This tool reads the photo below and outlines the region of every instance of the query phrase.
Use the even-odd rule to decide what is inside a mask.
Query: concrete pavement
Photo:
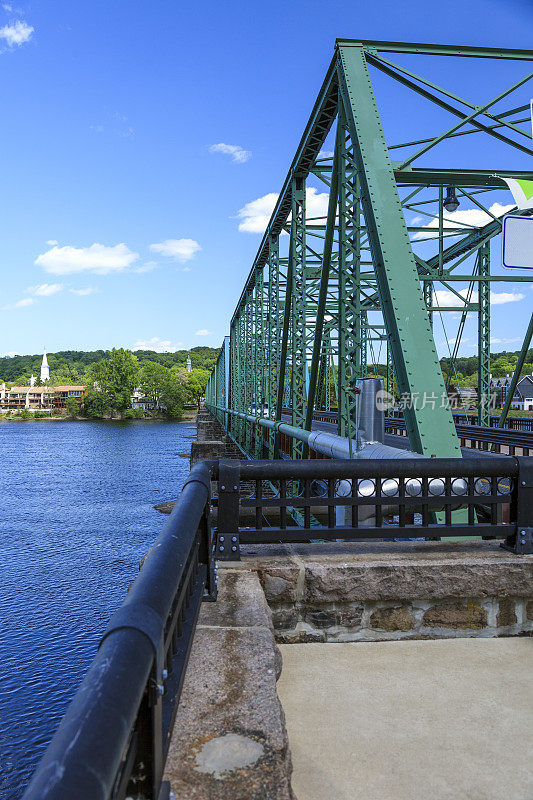
[[[531,800],[533,793],[532,745],[533,693],[533,638],[469,639],[460,639],[330,644],[282,644],[283,667],[277,690],[285,711],[294,768],[292,786],[298,800],[503,800]]]

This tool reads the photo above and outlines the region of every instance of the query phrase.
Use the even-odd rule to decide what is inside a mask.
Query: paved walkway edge
[[[165,776],[176,796],[183,800],[294,800],[291,786],[292,765],[284,714],[275,685],[281,671],[281,656],[275,641],[270,611],[256,572],[242,569],[220,569],[218,601],[203,605],[195,637],[165,769]]]

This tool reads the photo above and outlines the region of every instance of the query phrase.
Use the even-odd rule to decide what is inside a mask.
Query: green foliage
[[[174,417],[181,417],[186,400],[186,393],[182,383],[169,375],[169,377],[164,386],[161,396],[161,402],[167,415]]]
[[[204,395],[207,383],[210,373],[208,370],[202,369],[194,369],[189,373],[187,374],[186,387],[188,398],[191,401],[195,402]]]
[[[111,355],[94,365],[91,370],[92,381],[100,392],[106,399],[106,406],[112,410],[123,411],[130,407],[132,395],[136,387],[139,375],[139,366],[137,358],[131,351],[113,348]]]
[[[144,415],[143,409],[137,409],[127,408],[123,413],[123,419],[143,419]]]
[[[88,418],[99,419],[110,413],[113,410],[109,404],[107,395],[92,388],[86,390],[84,397],[84,413]]]
[[[162,404],[162,398],[165,393],[165,389],[170,379],[171,374],[169,369],[158,363],[154,362],[147,362],[140,368],[140,377],[139,381],[141,390],[145,396],[151,399],[156,409],[160,409]]]
[[[66,410],[68,415],[73,417],[81,415],[82,411],[82,402],[81,398],[77,397],[68,397],[66,404]]]
[[[62,351],[47,354],[50,371],[50,385],[73,384],[86,384],[91,367],[110,356],[110,350],[98,350],[96,351]],[[159,363],[168,369],[177,368],[185,368],[188,351],[189,352],[193,369],[212,370],[218,354],[218,348],[202,347],[194,347],[190,351],[182,350],[172,353],[158,353],[154,351],[135,351],[140,366],[147,362]],[[28,383],[31,373],[39,377],[42,358],[42,354],[0,357],[0,376],[5,382],[19,385]]]

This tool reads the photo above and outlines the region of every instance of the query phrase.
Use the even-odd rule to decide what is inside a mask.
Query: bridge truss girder
[[[426,455],[461,457],[450,408],[442,400],[447,394],[433,337],[435,315],[453,309],[436,304],[434,286],[439,284],[457,298],[463,318],[471,312],[478,314],[479,396],[480,423],[487,421],[490,372],[490,288],[493,280],[524,280],[523,275],[504,276],[490,274],[490,241],[501,232],[501,222],[483,205],[484,193],[506,185],[490,171],[413,167],[413,162],[441,142],[474,133],[488,135],[510,148],[533,155],[530,136],[515,118],[525,107],[494,114],[492,106],[527,81],[525,77],[484,106],[475,106],[385,58],[384,53],[422,53],[443,56],[533,60],[533,52],[340,40],[231,322],[229,406],[232,410],[280,419],[284,404],[289,404],[292,425],[310,428],[313,407],[330,402],[332,384],[339,411],[339,434],[355,439],[355,380],[368,372],[367,348],[374,342],[385,343],[387,366],[386,385],[408,399],[404,412],[411,448]],[[387,144],[371,79],[369,65],[460,119],[436,137],[395,145]],[[446,185],[456,187],[461,196],[493,218],[481,228],[454,227],[452,236],[443,219],[443,189]],[[406,214],[415,211],[435,220],[436,253],[428,259],[413,251],[413,238],[428,229],[406,224]],[[316,177],[331,190],[327,219],[310,219],[306,211],[306,181]],[[262,457],[263,442],[248,423],[234,418],[228,427],[250,456]],[[337,126],[334,157],[318,155],[336,118]],[[210,380],[206,399],[213,408],[220,407],[220,380]],[[268,451],[270,458],[278,456],[276,433],[269,432]],[[390,158],[395,148],[416,149],[400,162]],[[475,254],[476,268],[468,272],[456,270]],[[532,172],[499,170],[498,174],[533,178]],[[292,454],[297,459],[306,455],[302,443],[295,441]],[[438,399],[426,405],[415,401],[423,395]],[[370,319],[377,311],[382,317],[382,326]],[[466,112],[457,107],[458,102],[467,106]],[[478,300],[471,302],[477,286]]]

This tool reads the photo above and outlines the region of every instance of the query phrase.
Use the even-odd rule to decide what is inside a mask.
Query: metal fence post
[[[216,564],[213,549],[213,542],[211,528],[211,508],[210,491],[207,499],[199,526],[200,533],[199,552],[199,562],[206,565],[206,582],[203,600],[212,602],[217,600],[217,585]]]
[[[516,511],[517,531],[513,549],[516,554],[533,554],[533,458],[529,457],[517,457],[519,468],[517,480],[517,498]]]
[[[216,545],[216,559],[221,560],[240,560],[239,525],[240,472],[240,465],[237,460],[221,459],[219,463],[218,496],[218,515]]]

